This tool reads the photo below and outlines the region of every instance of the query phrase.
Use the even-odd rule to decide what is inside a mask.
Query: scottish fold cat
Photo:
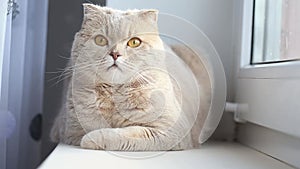
[[[66,96],[60,112],[55,121],[51,133],[51,139],[56,142],[61,142],[73,145],[79,145],[83,148],[93,149],[136,151],[175,150],[188,149],[197,146],[199,134],[210,105],[210,85],[207,73],[193,52],[182,46],[174,46],[173,50],[163,43],[160,37],[157,24],[158,16],[158,10],[134,10],[122,11],[90,4],[84,4],[84,17],[81,29],[75,36],[71,53],[69,68],[71,75],[66,81]],[[195,106],[194,102],[201,102],[200,107]]]

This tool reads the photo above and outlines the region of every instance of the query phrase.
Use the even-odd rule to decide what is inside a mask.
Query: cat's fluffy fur
[[[84,148],[95,149],[136,151],[147,150],[175,150],[191,148],[196,145],[202,125],[209,107],[210,93],[205,92],[210,86],[207,74],[203,68],[199,68],[199,62],[195,61],[196,55],[185,48],[175,46],[174,51],[188,63],[194,74],[198,74],[197,81],[200,85],[203,79],[206,83],[193,91],[200,91],[201,108],[199,114],[191,113],[188,104],[183,109],[184,104],[195,98],[187,92],[181,92],[185,87],[178,87],[168,72],[166,51],[175,55],[171,50],[164,45],[158,34],[156,10],[138,10],[120,11],[89,4],[84,4],[84,18],[81,30],[76,34],[72,49],[70,65],[72,76],[66,82],[66,98],[61,110],[54,123],[51,133],[51,139],[56,142],[62,142],[67,144],[78,145]],[[140,46],[136,48],[127,47],[128,40],[137,36],[142,42]],[[93,38],[98,35],[104,36],[109,43],[105,46],[98,46]],[[116,61],[108,54],[113,51],[122,54]],[[118,65],[112,67],[114,63]],[[204,72],[202,76],[199,72]],[[197,67],[193,64],[198,63]]]

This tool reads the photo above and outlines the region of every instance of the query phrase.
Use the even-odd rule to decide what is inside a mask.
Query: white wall
[[[107,6],[123,10],[128,9],[153,8],[157,9],[161,12],[175,15],[184,18],[192,23],[198,27],[207,35],[214,45],[219,54],[224,66],[227,79],[228,89],[228,100],[232,100],[233,93],[232,90],[233,83],[234,61],[234,47],[233,30],[234,18],[233,14],[234,4],[234,0],[191,0],[187,1],[181,0],[126,0],[107,0]],[[215,138],[224,139],[231,139],[233,135],[233,129],[234,127],[231,115],[224,115],[221,123],[220,124],[219,128],[215,134]]]

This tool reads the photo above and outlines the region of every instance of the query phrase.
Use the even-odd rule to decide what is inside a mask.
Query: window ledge
[[[174,169],[181,168],[195,168],[229,169],[251,169],[255,168],[290,169],[291,167],[281,162],[266,155],[244,146],[237,143],[219,142],[210,142],[205,144],[199,149],[188,150],[182,151],[156,152],[110,152],[102,151],[86,150],[71,146],[60,144],[56,148],[39,168],[44,169],[62,168],[66,169],[96,168],[109,168],[113,169],[122,167],[124,169],[131,168],[129,169],[152,168],[164,168],[162,169],[170,168]],[[132,157],[145,157],[150,155],[152,158],[137,158],[133,159]],[[156,154],[156,156],[152,155]]]

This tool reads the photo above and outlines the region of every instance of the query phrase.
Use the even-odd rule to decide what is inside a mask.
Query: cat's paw
[[[96,136],[92,133],[87,133],[81,140],[80,146],[83,148],[87,149],[100,150],[104,150],[105,147],[102,145],[100,145],[99,138],[95,137]]]

